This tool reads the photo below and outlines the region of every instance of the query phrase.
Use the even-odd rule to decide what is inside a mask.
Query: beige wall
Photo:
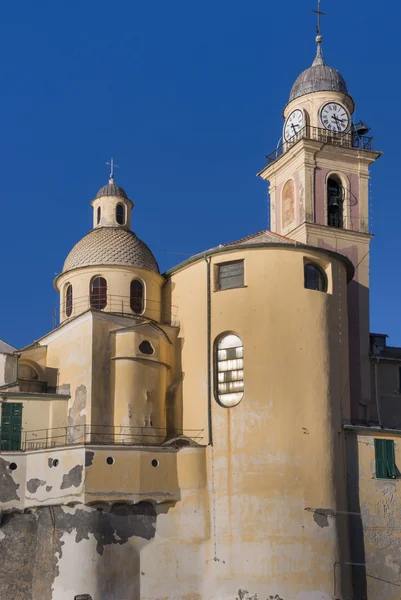
[[[67,319],[65,312],[65,295],[68,283],[73,286],[73,308],[71,318],[87,311],[90,307],[90,284],[92,279],[97,276],[103,276],[107,281],[108,286],[107,290],[108,302],[104,311],[109,312],[135,314],[130,307],[130,284],[133,279],[138,279],[142,281],[145,287],[145,308],[142,315],[160,322],[161,308],[161,288],[164,282],[161,276],[151,271],[134,267],[120,267],[113,265],[106,266],[87,267],[76,269],[63,274],[57,278],[55,285],[60,294],[60,323]]]
[[[401,470],[401,438],[399,433],[365,429],[346,432],[347,445],[349,492],[349,513],[352,548],[352,558],[354,574],[354,584],[358,594],[356,598],[366,597],[370,600],[400,600],[401,575],[400,555],[401,551],[401,504],[400,479],[376,479],[374,439],[394,439],[396,466]]]
[[[346,503],[342,418],[349,419],[346,272],[343,262],[318,251],[281,247],[240,249],[211,256],[211,344],[222,332],[234,332],[243,339],[245,389],[244,398],[238,406],[227,410],[219,406],[212,395],[211,416],[213,445],[208,452],[208,477],[213,508],[212,526],[214,549],[209,556],[212,565],[214,560],[228,560],[222,576],[227,589],[241,578],[249,592],[264,594],[267,580],[283,597],[298,598],[303,589],[309,591],[305,598],[331,598],[333,591],[333,565],[339,561],[347,562],[347,519],[343,516],[320,520],[315,511],[346,511]],[[204,428],[206,440],[208,406],[207,349],[207,264],[202,259],[173,273],[165,292],[178,307],[180,318],[179,342],[182,350],[182,416],[184,427]],[[217,263],[237,259],[245,259],[245,287],[231,290],[214,291],[212,270]],[[304,289],[303,259],[314,260],[325,269],[329,279],[329,294]],[[336,576],[339,597],[349,594],[349,575],[345,566]],[[217,573],[210,566],[211,581]]]

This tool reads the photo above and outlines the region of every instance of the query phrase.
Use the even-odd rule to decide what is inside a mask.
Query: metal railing
[[[93,298],[91,303],[91,296],[88,292],[87,296],[73,297],[71,302],[65,301],[61,303],[61,319],[64,320],[75,316],[91,308],[104,312],[124,315],[130,315],[145,316],[151,319],[159,321],[161,314],[161,321],[168,324],[178,326],[178,307],[168,303],[168,311],[163,309],[163,303],[155,300],[144,298],[144,311],[140,314],[131,309],[131,297],[112,294],[106,294],[103,298],[97,297]]]
[[[299,132],[276,148],[273,152],[266,156],[268,165],[274,162],[284,154],[297,143],[300,139],[307,139],[319,141],[328,144],[341,147],[359,149],[373,151],[373,137],[364,136],[360,136],[352,130],[347,133],[336,133],[322,128],[306,126]]]
[[[166,428],[159,428],[147,426],[141,427],[93,425],[87,424],[27,431],[22,431],[21,435],[12,439],[0,439],[0,451],[25,451],[79,445],[118,445],[131,446],[166,445],[170,447],[180,447],[190,445],[200,445],[204,437],[203,430],[184,429],[171,431]]]

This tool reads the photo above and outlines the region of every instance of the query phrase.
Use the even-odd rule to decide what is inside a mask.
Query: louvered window
[[[375,452],[376,472],[376,477],[388,479],[397,477],[397,471],[395,463],[394,441],[386,439],[374,439]]]
[[[231,407],[236,405],[242,400],[244,392],[243,350],[242,340],[236,334],[229,334],[222,337],[217,341],[215,353],[215,361],[216,367],[215,371],[216,385],[216,396],[219,403],[225,407]]]
[[[217,265],[217,289],[222,290],[233,288],[242,287],[244,286],[244,263],[243,259],[238,261],[235,261],[224,263]]]

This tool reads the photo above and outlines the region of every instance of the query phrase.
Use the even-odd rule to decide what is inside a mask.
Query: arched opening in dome
[[[125,207],[123,204],[119,203],[116,206],[116,220],[119,225],[124,225],[125,223]]]
[[[100,222],[101,216],[101,208],[100,205],[97,209],[97,224],[101,223]]]
[[[70,317],[72,313],[73,303],[73,290],[72,285],[68,283],[66,286],[65,299],[65,313],[67,317]]]
[[[339,177],[335,175],[331,175],[327,181],[327,223],[329,227],[342,228],[343,226],[343,211],[344,189],[341,181]]]
[[[91,280],[90,289],[90,303],[91,307],[100,310],[104,309],[107,305],[107,282],[105,278],[98,276]]]
[[[136,279],[131,281],[130,290],[130,304],[131,310],[137,314],[142,314],[144,310],[144,285],[140,280]]]

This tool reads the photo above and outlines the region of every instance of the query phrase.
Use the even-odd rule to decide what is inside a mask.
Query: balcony
[[[44,429],[23,431],[13,437],[3,435],[0,440],[0,452],[24,452],[68,446],[85,445],[98,445],[149,446],[158,446],[165,445],[175,448],[186,446],[198,446],[204,444],[204,430],[181,430],[169,431],[165,428],[159,428],[147,426],[141,427],[90,425],[81,425]]]
[[[306,126],[289,140],[277,147],[273,152],[266,156],[268,165],[272,164],[302,139],[314,140],[322,143],[345,148],[373,151],[373,137],[363,136],[359,136],[353,131],[346,133],[336,133],[322,128]]]
[[[143,311],[137,312],[132,308],[133,304],[133,300],[130,296],[116,295],[105,293],[104,296],[98,296],[94,298],[88,294],[84,296],[74,297],[70,300],[64,301],[61,305],[61,321],[67,320],[85,312],[91,308],[103,312],[116,314],[124,316],[143,316],[159,322],[161,317],[163,323],[175,326],[179,326],[178,317],[178,307],[170,304],[168,306],[168,314],[163,309],[162,303],[158,301],[147,298],[143,300]]]

